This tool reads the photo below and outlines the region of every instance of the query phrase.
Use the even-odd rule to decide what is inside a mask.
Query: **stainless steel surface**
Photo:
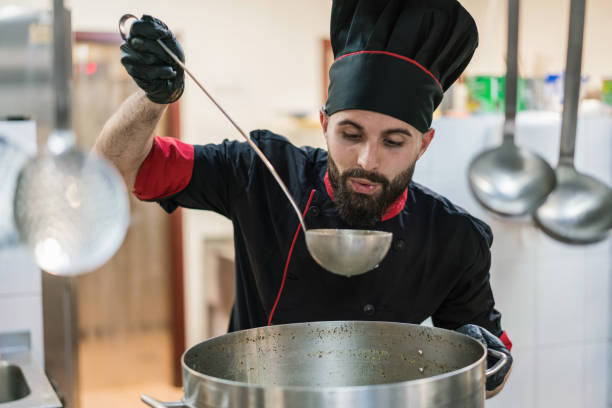
[[[425,407],[484,407],[486,351],[483,345],[470,337],[452,331],[409,324],[385,322],[355,322],[341,321],[304,323],[264,327],[231,333],[205,341],[187,350],[183,356],[184,405],[191,408],[210,407],[290,407],[294,408],[317,407],[400,407],[404,408]]]
[[[505,112],[504,139],[513,139],[515,132],[515,124],[517,103],[518,61],[519,21],[519,12],[520,0],[508,0],[508,14],[507,29],[508,33],[507,44],[507,68],[505,86]]]
[[[29,134],[19,129],[26,122],[0,122],[0,172],[3,176],[3,181],[0,185],[0,248],[15,247],[18,243],[18,238],[14,223],[13,210],[13,200],[17,176],[28,156],[22,145],[16,142],[15,138],[21,137],[26,141],[29,136],[35,140],[35,127],[32,123],[31,129],[33,132]],[[13,123],[18,130],[13,132],[12,138],[6,128],[10,129]]]
[[[559,241],[571,244],[588,244],[600,241],[609,237],[612,226],[612,190],[603,183],[593,177],[577,172],[573,166],[560,165],[557,170],[557,187],[549,196],[545,203],[534,212],[534,221],[547,235]]]
[[[129,204],[123,182],[115,169],[99,157],[87,154],[75,149],[71,149],[59,155],[43,154],[30,159],[19,174],[14,201],[15,225],[22,241],[30,250],[41,269],[57,275],[76,275],[98,268],[111,258],[123,241],[129,222]]]
[[[156,399],[147,395],[142,394],[144,395],[141,395],[141,400],[146,404],[153,408],[168,408],[177,407],[183,408],[187,406],[182,403],[183,402],[163,402]]]
[[[47,272],[62,275],[77,275],[98,268],[114,254],[121,244],[129,224],[129,205],[123,181],[117,171],[101,157],[90,155],[76,148],[74,144],[76,137],[70,129],[70,95],[69,82],[71,67],[71,37],[69,12],[63,8],[63,0],[54,0],[54,62],[56,105],[56,128],[48,139],[47,150],[27,162],[19,174],[14,201],[14,212],[16,228],[22,241],[32,253],[38,265]]]
[[[27,117],[35,120],[39,137],[46,138],[52,128],[53,116],[52,55],[52,27],[51,2],[33,2],[13,1],[11,2],[0,2],[0,54],[2,58],[0,69],[0,119],[8,116]]]
[[[65,408],[77,408],[81,406],[80,373],[80,360],[78,338],[78,299],[75,278],[71,277],[59,276],[43,273],[42,278],[43,294],[45,357],[45,368],[49,378],[56,388],[58,394]]]
[[[374,269],[387,253],[392,241],[392,234],[378,231],[356,230],[312,229],[305,234],[307,246],[312,256],[318,264],[335,273],[350,277]],[[354,256],[357,254],[368,254],[368,256]]]
[[[182,62],[159,38],[157,42],[168,54],[192,79],[229,121],[249,144],[264,163],[275,179],[290,202],[298,218],[306,237],[307,248],[312,256],[319,265],[331,272],[346,276],[358,275],[367,272],[377,265],[386,255],[390,246],[392,234],[384,231],[344,230],[325,229],[321,230],[311,230],[307,229],[299,207],[291,195],[287,187],[265,155],[240,127],[218,103]],[[138,18],[130,14],[124,14],[119,21],[119,30],[123,40],[127,39],[127,21]],[[343,252],[331,252],[332,250],[343,251]]]
[[[508,29],[507,66],[505,100],[505,120],[503,130],[503,142],[501,146],[484,152],[475,157],[469,166],[468,175],[470,189],[479,203],[489,210],[503,216],[520,216],[531,213],[543,202],[555,185],[555,178],[553,170],[547,162],[539,156],[525,149],[517,147],[514,142],[517,97],[519,10],[519,0],[508,0]]]
[[[0,408],[60,408],[62,406],[51,386],[38,362],[34,360],[30,352],[22,352],[20,353],[13,353],[3,354],[0,363]],[[18,397],[9,400],[8,398]]]
[[[71,17],[70,12],[64,8],[63,0],[53,0],[53,77],[55,104],[55,118],[54,129],[65,130],[71,129],[71,92],[69,80],[72,78],[72,50]]]
[[[574,166],[574,156],[581,75],[582,48],[585,12],[585,0],[571,0],[565,88],[559,161],[556,172],[558,184],[545,201],[536,211],[533,217],[536,224],[547,234],[553,238],[566,243],[575,244],[588,244],[603,240],[610,236],[612,225],[612,189],[597,179],[577,172]]]
[[[21,369],[17,366],[4,361],[0,361],[0,404],[10,402],[24,398],[31,393],[30,389],[26,382]]]

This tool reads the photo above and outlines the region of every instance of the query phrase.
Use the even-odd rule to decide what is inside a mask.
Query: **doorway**
[[[138,201],[130,193],[131,224],[121,248],[108,263],[98,270],[79,277],[76,282],[78,317],[78,356],[80,405],[87,408],[138,405],[140,393],[150,393],[161,399],[178,400],[182,396],[180,362],[180,357],[185,347],[184,332],[183,284],[181,213],[179,209],[170,216],[157,205]],[[138,89],[120,63],[120,37],[114,34],[82,32],[76,34],[73,50],[74,75],[73,80],[73,105],[74,129],[81,147],[90,150],[105,122],[126,98]],[[175,103],[165,113],[156,130],[157,135],[180,137],[179,104]]]

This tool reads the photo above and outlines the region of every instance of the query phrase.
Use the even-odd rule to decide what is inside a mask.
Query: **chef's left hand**
[[[508,359],[507,363],[498,372],[487,379],[486,384],[486,399],[490,398],[494,396],[502,390],[506,381],[510,374],[513,359],[510,353],[501,340],[484,328],[473,324],[467,324],[458,328],[456,331],[474,338],[484,344],[487,349],[492,349],[498,351],[507,355]],[[487,368],[493,366],[497,360],[490,356],[487,360]]]

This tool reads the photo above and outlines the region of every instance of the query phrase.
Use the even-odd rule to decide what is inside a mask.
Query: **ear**
[[[420,150],[418,155],[417,160],[425,153],[434,137],[435,133],[435,129],[431,128],[428,131],[423,134],[421,144]]]
[[[329,118],[323,106],[319,111],[319,116],[320,122],[325,136],[327,139],[327,135],[328,121]]]

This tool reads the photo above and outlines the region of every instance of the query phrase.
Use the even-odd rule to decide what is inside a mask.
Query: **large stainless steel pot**
[[[452,331],[403,323],[379,322],[340,321],[291,324],[265,327],[235,332],[205,341],[186,351],[182,358],[184,389],[185,394],[182,402],[163,403],[144,395],[142,400],[154,408],[177,407],[201,408],[233,407],[289,407],[294,408],[317,407],[349,407],[354,408],[377,407],[405,408],[424,407],[484,407],[486,376],[494,374],[506,361],[505,354],[494,352],[500,361],[485,373],[487,352],[483,345],[470,337]]]

